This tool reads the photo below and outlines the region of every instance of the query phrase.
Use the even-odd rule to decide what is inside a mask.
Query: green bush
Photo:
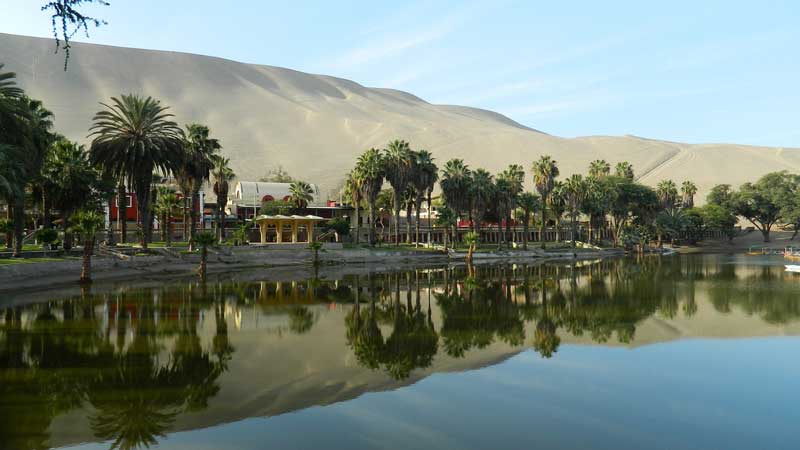
[[[339,217],[340,218],[334,218],[322,224],[321,227],[325,232],[330,231],[334,231],[342,236],[346,236],[350,234],[350,223],[347,219]]]
[[[41,243],[49,245],[55,242],[58,238],[58,233],[56,230],[49,228],[43,228],[38,230],[35,234],[35,238]]]

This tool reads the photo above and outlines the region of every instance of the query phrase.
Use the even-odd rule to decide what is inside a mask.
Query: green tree
[[[62,47],[65,53],[64,64],[64,71],[67,70],[70,54],[72,37],[82,30],[88,38],[88,28],[90,24],[96,27],[107,24],[104,20],[87,15],[78,9],[85,4],[95,4],[107,6],[111,3],[103,0],[55,0],[44,3],[40,10],[51,12],[52,31],[56,42],[56,52]]]
[[[494,198],[495,187],[492,175],[487,171],[483,169],[476,169],[472,174],[472,178],[470,185],[471,210],[473,223],[473,229],[478,235],[478,239],[480,239],[480,232],[483,219],[491,202]]]
[[[588,176],[596,179],[600,179],[609,175],[610,175],[611,167],[609,163],[602,159],[598,159],[591,162],[589,168]]]
[[[157,191],[156,202],[154,206],[155,212],[159,218],[162,234],[162,239],[168,247],[171,245],[172,235],[172,220],[174,213],[180,209],[181,201],[176,194],[173,189],[165,186],[158,186]]]
[[[694,207],[694,196],[696,195],[698,188],[693,182],[689,181],[684,181],[681,186],[682,206],[684,208],[689,209]]]
[[[444,235],[444,245],[446,251],[448,247],[448,235],[450,234],[450,230],[457,225],[458,218],[456,214],[453,210],[448,207],[443,207],[438,210],[438,214],[436,220],[436,225],[440,227],[444,228],[443,237]]]
[[[216,237],[210,232],[202,231],[195,236],[196,242],[200,249],[200,264],[198,269],[198,273],[201,281],[205,283],[207,275],[208,248],[216,243]]]
[[[575,248],[578,237],[578,226],[577,219],[587,195],[587,184],[580,174],[574,174],[564,182],[563,188],[566,208],[570,216],[571,226],[571,235],[572,247]]]
[[[412,183],[415,195],[414,202],[414,207],[416,215],[415,220],[415,243],[418,245],[420,241],[420,216],[423,200],[427,200],[428,212],[428,226],[430,229],[431,205],[432,192],[438,178],[438,169],[430,152],[423,150],[414,152],[416,160],[414,166],[415,170],[412,179]]]
[[[393,193],[394,225],[394,233],[395,245],[399,245],[399,229],[400,213],[403,196],[410,184],[414,170],[415,159],[407,141],[395,140],[390,142],[384,152],[383,160],[385,177],[392,187]]]
[[[512,212],[517,208],[519,197],[524,188],[525,170],[521,165],[515,164],[511,164],[498,176],[506,181],[509,190],[503,195],[503,199],[506,204],[506,213],[504,217],[506,220],[506,236],[512,238],[511,227]]]
[[[364,201],[367,203],[369,220],[368,240],[371,247],[375,245],[375,224],[376,203],[384,182],[385,173],[384,168],[383,155],[379,149],[371,148],[359,156],[354,173],[355,177],[358,181]]]
[[[210,180],[211,173],[214,167],[218,152],[222,147],[218,140],[210,137],[210,129],[204,125],[194,123],[186,125],[186,131],[183,143],[184,149],[180,163],[176,172],[176,176],[183,191],[184,197],[184,203],[188,198],[190,228],[189,233],[189,251],[194,250],[194,235],[196,234],[198,218],[194,205],[205,182]]]
[[[354,210],[355,234],[354,241],[357,245],[360,241],[360,214],[363,197],[361,184],[362,180],[358,176],[356,169],[355,168],[348,173],[345,181],[343,194],[346,200],[353,206]]]
[[[291,200],[296,208],[304,208],[308,206],[308,204],[314,200],[314,196],[315,190],[310,184],[304,181],[295,181],[290,184],[290,189]]]
[[[235,177],[235,172],[229,167],[230,159],[217,155],[212,158],[213,166],[212,175],[214,179],[213,191],[216,197],[216,216],[217,228],[216,232],[218,241],[221,242],[225,239],[225,229],[226,217],[225,210],[228,200],[228,195],[231,183]]]
[[[559,170],[556,161],[549,156],[543,154],[538,161],[534,162],[532,168],[534,179],[534,184],[542,200],[540,232],[539,234],[542,248],[545,248],[544,230],[547,220],[547,207],[551,205],[551,200],[550,196],[555,186],[555,180],[559,174]]]
[[[112,98],[111,104],[102,104],[105,109],[96,114],[90,132],[93,139],[90,150],[90,157],[93,163],[103,168],[106,173],[113,174],[116,178],[125,179],[127,186],[133,187],[137,197],[140,220],[145,232],[141,233],[140,242],[143,248],[147,248],[147,239],[150,235],[150,209],[151,187],[154,170],[158,169],[165,173],[173,173],[184,160],[183,133],[176,123],[171,120],[172,116],[160,102],[150,97],[144,98],[133,95],[124,95],[119,98]]]
[[[668,210],[675,208],[677,204],[678,193],[678,189],[675,183],[670,180],[663,180],[658,183],[656,190],[656,193],[663,209]]]
[[[616,177],[626,178],[631,181],[635,179],[633,166],[627,161],[623,161],[616,164],[615,173]]]
[[[533,215],[541,206],[540,200],[538,196],[531,192],[524,192],[519,195],[518,204],[523,212],[523,249],[528,250],[528,238],[530,222]]]
[[[733,196],[731,201],[734,212],[750,221],[762,234],[764,242],[769,242],[772,227],[782,219],[781,212],[781,205],[785,197],[791,189],[791,176],[785,172],[774,172],[764,175],[756,183],[744,183]]]
[[[440,182],[444,204],[455,212],[458,219],[462,218],[470,209],[470,185],[472,177],[471,171],[467,165],[460,159],[451,159],[445,164]]]
[[[91,272],[91,258],[94,251],[97,233],[103,230],[105,221],[103,215],[95,211],[87,210],[76,212],[73,219],[72,231],[81,235],[83,243],[83,256],[82,269],[80,279],[81,283],[87,283],[92,281]]]
[[[728,209],[719,205],[713,204],[705,204],[700,210],[701,215],[707,229],[719,232],[726,236],[731,242],[735,236],[735,227],[737,223],[737,217]]]

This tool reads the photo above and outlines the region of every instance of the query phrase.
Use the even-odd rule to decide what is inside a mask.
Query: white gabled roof
[[[290,183],[261,182],[245,181],[241,181],[236,184],[233,195],[239,204],[260,205],[264,197],[268,195],[275,200],[282,200],[287,197],[291,197]],[[311,186],[314,190],[314,200],[310,202],[312,206],[317,203],[320,198],[319,189],[317,185],[311,184]]]

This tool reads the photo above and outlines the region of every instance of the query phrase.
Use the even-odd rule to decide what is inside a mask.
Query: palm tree
[[[448,248],[448,235],[452,227],[456,226],[458,218],[453,210],[448,207],[444,207],[439,209],[436,221],[436,225],[444,228],[443,238],[444,237],[443,243],[446,252]]]
[[[314,198],[314,188],[308,183],[304,181],[295,181],[290,184],[289,188],[292,204],[293,202],[296,208],[305,208]]]
[[[468,166],[460,159],[452,159],[445,164],[442,177],[439,182],[442,192],[444,204],[455,212],[457,218],[456,223],[470,208],[470,194],[471,172]],[[456,233],[454,240],[457,241],[458,237]]]
[[[634,171],[633,167],[630,163],[626,161],[622,161],[617,164],[615,168],[616,176],[633,180],[634,178]]]
[[[677,204],[678,190],[676,184],[671,180],[663,180],[657,184],[656,193],[663,209],[670,210],[674,208]]]
[[[593,178],[599,179],[608,176],[610,173],[611,168],[610,164],[606,161],[602,159],[598,159],[591,162],[589,168],[589,176]]]
[[[548,205],[550,209],[550,213],[555,222],[556,234],[556,241],[560,243],[561,237],[561,219],[566,210],[566,202],[564,186],[562,182],[556,181],[554,184],[553,190],[548,198]]]
[[[470,185],[471,207],[473,222],[473,230],[480,236],[481,223],[486,212],[494,196],[495,187],[492,175],[487,171],[483,169],[477,169],[472,174],[472,179]]]
[[[165,186],[158,186],[157,191],[156,203],[154,209],[159,218],[162,229],[162,239],[166,244],[166,246],[170,246],[172,237],[172,219],[174,212],[180,208],[181,202],[174,190]]]
[[[359,156],[354,172],[354,176],[360,187],[362,196],[368,207],[369,225],[368,238],[370,247],[375,245],[375,212],[377,200],[382,188],[385,174],[384,169],[383,155],[381,151],[372,147]]]
[[[210,137],[210,129],[204,125],[194,123],[186,126],[186,136],[183,142],[184,147],[183,158],[176,173],[179,183],[183,189],[184,199],[188,198],[190,227],[189,238],[189,251],[194,250],[194,237],[197,227],[197,212],[194,206],[205,181],[209,180],[215,164],[215,159],[221,146],[218,140]]]
[[[524,168],[520,165],[516,164],[510,164],[508,168],[501,173],[500,177],[506,180],[508,187],[508,191],[503,195],[506,205],[506,233],[507,237],[513,237],[511,233],[511,218],[512,212],[517,208],[518,196],[522,193],[523,189],[525,174]]]
[[[384,152],[384,173],[393,190],[394,222],[394,231],[395,245],[399,245],[399,220],[403,193],[405,193],[411,181],[414,168],[415,159],[409,145],[406,141],[398,140],[390,142]]]
[[[343,192],[344,196],[354,209],[355,232],[354,241],[357,245],[360,240],[360,214],[362,198],[361,184],[361,180],[358,176],[355,169],[352,169],[348,174],[346,178]]]
[[[110,105],[101,103],[105,109],[96,114],[90,131],[93,138],[90,151],[90,156],[93,163],[103,168],[105,172],[125,180],[127,186],[133,187],[137,195],[139,214],[142,225],[148,229],[150,225],[150,192],[154,169],[158,169],[165,173],[174,173],[184,159],[183,133],[176,123],[169,119],[173,117],[159,101],[150,97],[144,98],[133,95],[124,95],[119,98],[113,97]],[[140,235],[142,248],[147,248],[147,239],[150,235],[149,229]]]
[[[211,232],[199,232],[195,237],[195,242],[200,248],[200,263],[198,272],[201,282],[206,282],[207,269],[208,247],[216,243],[216,238]]]
[[[474,252],[475,252],[480,239],[479,236],[479,232],[471,231],[465,234],[465,242],[468,246],[468,249],[466,257],[466,261],[468,265],[472,264]]]
[[[559,174],[559,170],[556,161],[549,156],[543,154],[538,161],[534,162],[532,167],[534,178],[534,183],[536,188],[539,193],[542,200],[542,205],[541,212],[542,220],[540,226],[540,238],[542,248],[545,248],[544,229],[547,219],[546,209],[550,200],[550,195],[554,187],[555,179]]]
[[[503,242],[507,240],[507,234],[502,232],[502,225],[503,219],[510,215],[512,206],[511,191],[511,181],[503,176],[502,172],[495,178],[494,193],[494,199],[493,201],[495,214],[497,218],[497,222],[499,238],[498,248],[502,247]]]
[[[230,186],[230,182],[235,178],[235,173],[229,166],[229,159],[218,155],[213,158],[214,167],[212,173],[214,180],[213,191],[216,197],[216,201],[217,205],[216,210],[217,232],[216,232],[218,241],[221,242],[225,239],[225,209],[228,199],[228,194]]]
[[[682,204],[683,208],[688,209],[694,207],[694,196],[697,192],[697,186],[692,182],[687,180],[682,183],[681,188],[682,200]]]
[[[577,218],[582,206],[584,200],[587,194],[587,185],[580,174],[574,174],[564,182],[563,188],[566,207],[570,215],[571,223],[571,235],[572,247],[576,248],[577,232]]]
[[[423,200],[427,198],[428,212],[428,226],[430,229],[431,211],[431,201],[432,191],[438,177],[438,169],[430,152],[425,150],[421,150],[413,153],[416,159],[414,167],[415,169],[412,179],[415,195],[414,203],[416,215],[415,228],[415,242],[418,246],[420,238],[420,216]]]
[[[71,234],[68,230],[71,215],[87,201],[93,194],[94,188],[99,178],[99,174],[90,163],[88,153],[83,146],[63,138],[55,142],[52,146],[42,171],[42,179],[47,180],[43,184],[43,195],[51,199],[45,205],[45,210],[51,205],[60,211],[62,215],[64,234],[64,249],[69,250],[72,244]],[[50,211],[43,211],[47,216]]]
[[[519,206],[523,211],[523,249],[527,250],[528,237],[530,220],[535,211],[541,207],[541,204],[538,196],[531,192],[525,192],[520,195],[518,201]]]
[[[82,270],[79,282],[88,283],[92,281],[91,274],[91,258],[95,247],[96,234],[104,228],[105,220],[102,214],[95,211],[80,211],[74,215],[72,231],[81,235],[83,242],[83,257]]]

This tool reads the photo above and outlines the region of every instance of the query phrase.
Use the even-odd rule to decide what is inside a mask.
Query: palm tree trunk
[[[206,281],[207,267],[207,247],[202,245],[201,251],[201,255],[199,271],[200,281],[205,282]]]
[[[14,218],[13,222],[14,228],[14,246],[13,257],[21,257],[23,248],[24,228],[24,192],[20,192],[15,195],[13,213]]]
[[[188,242],[189,234],[189,219],[188,202],[189,196],[184,193],[182,201],[183,201],[183,212],[182,217],[183,225],[182,234],[183,240]]]
[[[375,246],[375,220],[374,207],[374,203],[369,203],[368,206],[369,223],[368,226],[368,242],[370,246]]]
[[[409,244],[411,243],[411,225],[412,209],[413,207],[410,201],[407,203],[409,203],[406,208],[406,243]]]
[[[167,214],[162,213],[160,218],[161,222],[161,240],[166,243],[168,239],[168,235],[167,224],[168,217]]]
[[[91,258],[93,253],[94,247],[94,236],[91,236],[91,238],[85,240],[84,245],[83,254],[82,269],[80,279],[80,283],[88,283],[92,281],[91,276]]]
[[[197,213],[195,210],[195,201],[198,196],[198,192],[193,191],[190,202],[190,221],[191,223],[190,228],[189,251],[194,251],[194,238],[196,234],[197,230]]]
[[[73,238],[72,233],[69,232],[69,222],[71,218],[71,211],[64,210],[62,213],[63,244],[63,250],[67,251],[71,250],[73,245]]]
[[[166,242],[166,246],[171,246],[172,236],[172,221],[170,215],[167,215],[164,227],[166,231],[165,242]]]
[[[572,244],[572,248],[576,248],[577,232],[577,215],[573,214],[571,220],[571,225],[572,240],[571,238]]]
[[[107,230],[107,234],[106,241],[108,246],[116,246],[116,241],[114,231],[112,223],[113,217],[112,219],[111,215],[113,200],[113,194],[109,193],[109,194],[106,200],[108,207],[108,223],[109,225]]]
[[[360,207],[359,202],[356,202],[354,206],[354,214],[355,224],[354,228],[355,234],[354,239],[354,243],[359,244],[360,240]]]
[[[399,247],[399,216],[401,207],[400,202],[399,193],[395,191],[393,202],[394,202],[394,211],[395,215],[394,219],[394,231],[395,245]]]
[[[514,241],[514,238],[511,232],[511,225],[512,215],[510,209],[509,210],[508,214],[507,212],[506,223],[506,243],[509,249],[510,248],[511,248]]]
[[[150,180],[146,180],[137,187],[136,192],[138,203],[141,230],[140,231],[140,244],[143,249],[148,249],[148,236],[150,232],[150,227],[152,223],[150,213]]]
[[[545,238],[544,234],[546,222],[546,197],[542,195],[542,205],[541,220],[539,230],[539,237],[541,248],[544,249],[546,248]]]
[[[7,200],[7,205],[6,218],[9,222],[13,223],[13,205],[14,199],[10,197]],[[6,232],[5,239],[5,244],[7,249],[12,249],[13,245],[14,234],[12,229],[10,229]]]
[[[47,229],[51,228],[52,224],[52,218],[50,201],[50,197],[47,193],[46,189],[42,187],[42,201],[43,223],[43,228]]]
[[[118,224],[121,235],[120,240],[121,243],[127,243],[127,195],[124,183],[120,183],[117,187],[117,199],[119,218]]]
[[[529,227],[530,216],[528,212],[526,211],[525,213],[523,227],[523,250],[527,250]]]
[[[427,214],[427,227],[428,229],[427,242],[431,244],[432,236],[432,212],[431,199],[432,195],[431,190],[428,190],[427,195],[427,205],[428,209]]]
[[[415,246],[418,247],[420,242],[420,209],[422,208],[418,207],[417,206],[415,213]],[[421,201],[419,205],[420,206],[421,206]]]

